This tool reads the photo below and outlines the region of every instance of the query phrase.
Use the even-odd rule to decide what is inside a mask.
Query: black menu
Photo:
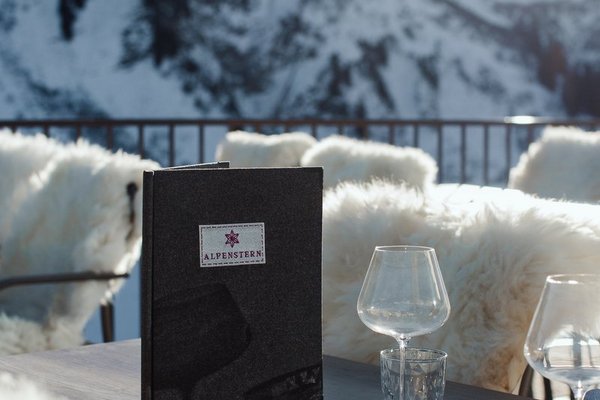
[[[322,399],[321,290],[322,168],[285,168],[229,169],[225,163],[148,171],[144,175],[142,283],[142,400],[195,400]]]

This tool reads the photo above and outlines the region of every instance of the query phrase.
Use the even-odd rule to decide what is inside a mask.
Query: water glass
[[[445,374],[447,354],[439,350],[412,348],[406,348],[404,374],[403,378],[404,388],[403,395],[405,399],[418,400],[442,400],[445,386]],[[382,389],[384,396],[384,400],[399,400],[398,396],[400,384],[400,348],[381,350],[380,355],[381,377]]]

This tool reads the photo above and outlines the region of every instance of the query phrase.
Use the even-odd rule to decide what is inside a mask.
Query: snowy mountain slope
[[[163,77],[150,62],[141,63],[130,69],[120,68],[118,64],[121,51],[121,31],[132,15],[134,4],[130,1],[89,1],[81,11],[75,23],[73,40],[67,41],[61,37],[60,22],[57,13],[57,2],[44,0],[0,0],[0,11],[7,17],[7,4],[13,4],[13,24],[2,29],[0,23],[0,118],[19,117],[29,118],[85,116],[89,117],[172,116],[192,115],[196,112],[191,101],[181,94],[178,82]]]
[[[600,75],[599,6],[597,0],[484,0],[381,0],[375,4],[354,0],[223,0],[216,2],[193,0],[81,0],[81,7],[74,7],[67,22],[72,36],[65,37],[65,17],[58,5],[73,4],[66,0],[0,0],[0,117],[149,116],[351,117],[416,117],[469,118],[498,117],[511,114],[562,115],[600,115],[599,82]]]

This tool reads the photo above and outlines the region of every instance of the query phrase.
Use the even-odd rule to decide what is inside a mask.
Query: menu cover
[[[312,400],[322,399],[321,274],[322,168],[286,168],[230,169],[224,163],[144,172],[142,278],[142,400],[293,399]]]

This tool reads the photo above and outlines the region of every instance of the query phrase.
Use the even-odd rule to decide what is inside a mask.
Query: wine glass
[[[597,298],[600,293],[600,275],[586,274],[566,274],[548,276],[540,299],[528,332],[524,348],[524,354],[529,364],[544,377],[565,383],[571,387],[576,400],[581,400],[592,386],[600,383],[600,303]]]
[[[394,337],[398,342],[400,349],[400,376],[404,376],[404,363],[405,349],[411,337],[430,333],[442,326],[450,315],[450,305],[434,249],[429,247],[415,246],[377,246],[374,251],[357,303],[358,314],[363,323],[373,331]],[[400,379],[399,400],[403,400],[403,379]]]

